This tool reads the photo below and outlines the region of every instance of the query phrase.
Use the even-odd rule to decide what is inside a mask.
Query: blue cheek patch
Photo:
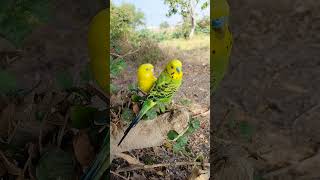
[[[224,17],[219,18],[214,20],[212,20],[212,27],[215,28],[219,28],[223,27],[224,23],[225,23],[225,19],[227,18]]]

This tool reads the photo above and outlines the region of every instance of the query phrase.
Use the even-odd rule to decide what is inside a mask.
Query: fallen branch
[[[110,171],[111,173],[123,179],[128,180],[129,180],[129,179],[113,171]]]
[[[210,109],[207,109],[209,110],[196,114],[192,115],[192,119],[193,118],[201,116],[205,116],[210,113]]]
[[[90,83],[89,83],[87,87],[89,91],[90,91],[94,94],[96,95],[107,104],[109,104],[110,103],[109,98],[109,96],[94,84]]]
[[[123,153],[119,153],[117,154],[116,155],[116,156],[121,158],[125,160],[130,164],[139,165],[145,165],[142,163],[137,159],[133,157],[132,157],[129,155]]]
[[[117,173],[122,172],[132,171],[136,170],[145,169],[151,169],[160,167],[177,166],[203,166],[210,167],[210,165],[209,163],[193,162],[177,162],[173,163],[165,163],[150,165],[144,165],[129,167],[119,169],[116,171]]]
[[[123,55],[115,54],[117,53],[111,53],[110,51],[110,54],[117,57],[116,59],[123,58],[131,54],[133,54],[139,51],[141,49],[139,48],[133,51],[130,51],[127,53]]]

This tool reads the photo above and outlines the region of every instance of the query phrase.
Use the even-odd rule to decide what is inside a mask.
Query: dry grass
[[[174,39],[163,41],[160,43],[160,47],[169,47],[176,48],[180,50],[185,50],[204,49],[209,49],[210,47],[210,36],[206,35],[195,35],[192,39],[188,40],[183,38],[179,39]]]

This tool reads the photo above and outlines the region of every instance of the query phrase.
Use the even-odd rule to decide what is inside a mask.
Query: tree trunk
[[[189,37],[190,40],[192,37],[193,37],[196,25],[195,9],[195,3],[191,0],[190,7],[191,9],[190,10],[191,26],[191,30],[188,37]]]
[[[189,35],[189,39],[191,39],[193,37],[195,29],[196,23],[195,22],[195,18],[193,17],[191,17],[191,26],[192,24],[191,30]]]

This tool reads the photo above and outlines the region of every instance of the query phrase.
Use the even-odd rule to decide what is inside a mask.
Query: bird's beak
[[[179,74],[181,72],[181,68],[179,67],[176,68],[176,69]]]

